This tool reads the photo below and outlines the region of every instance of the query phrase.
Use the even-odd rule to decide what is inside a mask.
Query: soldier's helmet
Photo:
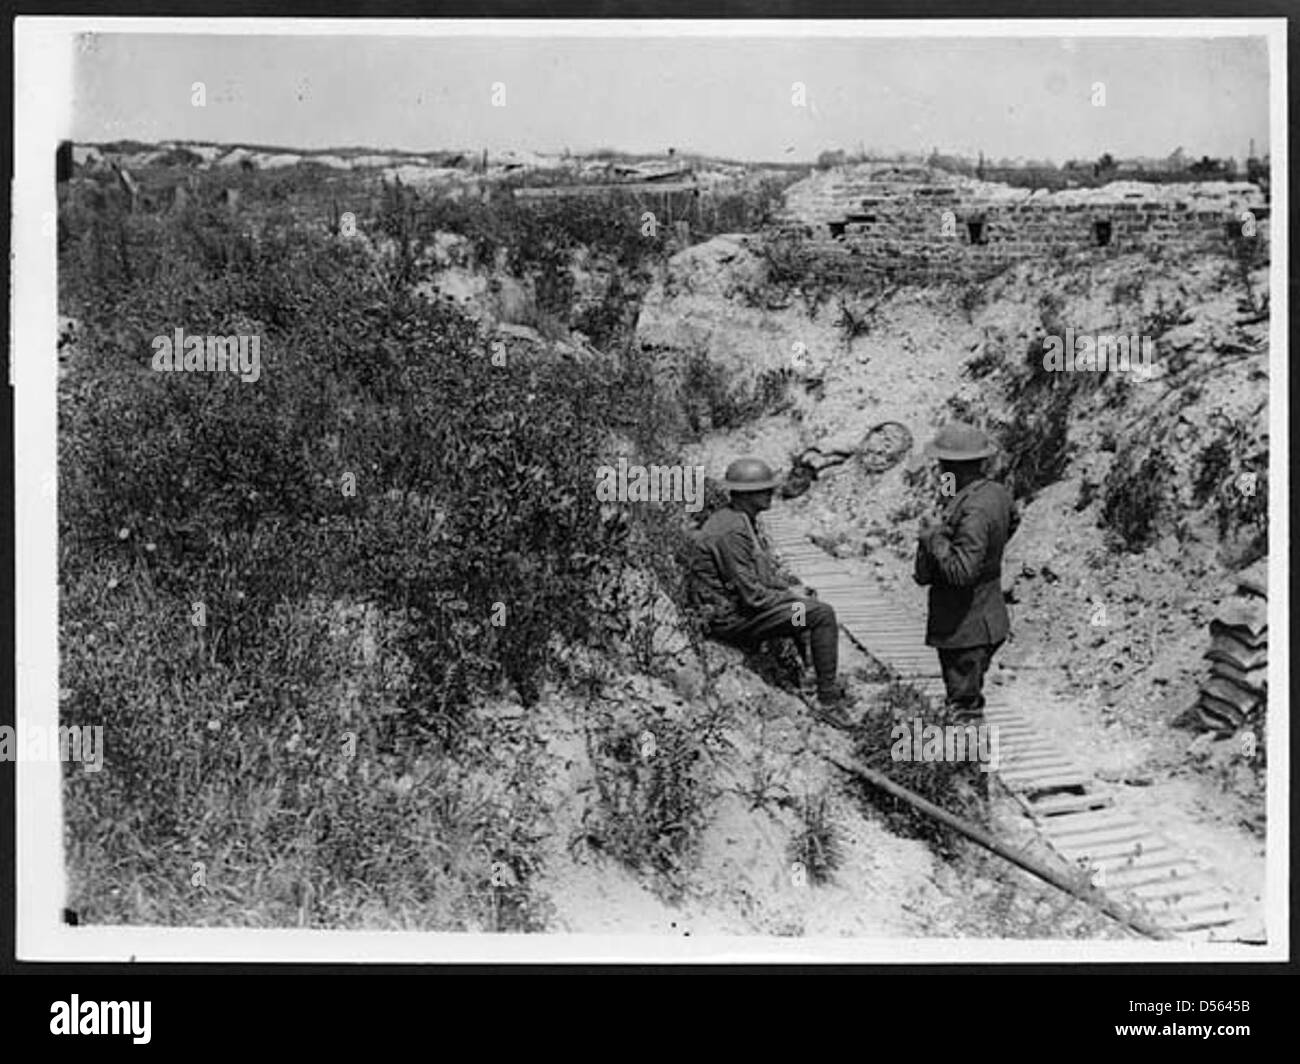
[[[993,456],[997,449],[982,430],[963,422],[951,422],[943,427],[925,448],[925,453],[928,457],[948,461],[975,461]]]
[[[727,468],[721,486],[732,493],[765,491],[777,487],[782,481],[767,463],[760,459],[751,457],[735,459]]]

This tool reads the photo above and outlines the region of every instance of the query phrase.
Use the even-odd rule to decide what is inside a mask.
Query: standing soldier
[[[950,498],[938,523],[922,518],[914,575],[917,584],[930,586],[926,643],[937,649],[949,706],[959,720],[980,721],[985,701],[981,688],[992,657],[1009,633],[1009,621],[1001,585],[1001,567],[1004,545],[1020,523],[1007,488],[985,477],[985,463],[996,451],[983,431],[956,421],[944,427],[926,449],[926,455],[939,461],[943,496]]]
[[[692,596],[710,636],[748,650],[769,638],[809,636],[815,674],[820,718],[838,727],[853,726],[845,710],[853,702],[837,679],[839,630],[834,610],[782,569],[772,554],[757,522],[757,514],[769,509],[779,479],[765,462],[756,458],[739,458],[728,466],[722,485],[730,494],[729,504],[712,513],[696,535],[698,548],[691,577]]]

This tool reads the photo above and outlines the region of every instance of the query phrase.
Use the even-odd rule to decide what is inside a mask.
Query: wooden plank
[[[1140,898],[1149,898],[1156,899],[1168,897],[1177,898],[1190,897],[1205,890],[1219,885],[1203,874],[1189,877],[1169,880],[1165,879],[1144,883],[1127,888],[1125,892]]]
[[[1089,782],[1089,778],[1076,766],[1070,766],[1063,768],[1031,767],[1019,768],[1006,763],[1000,770],[1001,774],[1019,780],[1027,785],[1047,784],[1052,785],[1062,785],[1058,782],[1067,779],[1076,781],[1074,786]]]
[[[1123,813],[1114,807],[1084,811],[1068,815],[1051,818],[1043,827],[1049,838],[1089,831],[1101,826],[1122,823]]]
[[[1033,767],[1051,767],[1055,765],[1065,765],[1075,769],[1077,765],[1062,753],[1055,751],[1049,751],[1044,753],[1032,752],[1011,745],[1002,752],[1002,757],[1016,765],[1020,765],[1029,769]],[[998,733],[998,739],[1002,740],[1002,735]]]
[[[1100,841],[1096,836],[1102,832],[1131,832],[1144,833],[1148,831],[1142,825],[1125,817],[1114,806],[1109,808],[1048,821],[1042,825],[1045,837],[1054,844],[1058,842],[1067,843],[1074,841]],[[1089,816],[1088,822],[1076,826],[1067,822]],[[1061,827],[1057,827],[1058,820],[1066,823]],[[1122,837],[1138,838],[1141,834]]]
[[[1222,910],[1232,908],[1237,900],[1221,886],[1216,884],[1209,890],[1188,897],[1179,905],[1183,912],[1189,914],[1217,909]]]
[[[998,737],[1006,757],[1023,766],[1030,767],[1038,765],[1055,764],[1063,763],[1078,768],[1077,764],[1060,751],[1056,750],[1029,749],[1018,745],[1015,741],[1007,742],[1004,733],[998,732]]]
[[[1071,834],[1066,836],[1052,835],[1048,838],[1053,846],[1062,852],[1070,855],[1081,854],[1085,855],[1102,854],[1117,848],[1132,847],[1137,843],[1151,841],[1147,830],[1138,825],[1130,827],[1122,826],[1096,829],[1093,833]],[[1131,852],[1128,848],[1120,852]]]
[[[1145,884],[1166,881],[1173,883],[1186,881],[1201,873],[1199,869],[1184,857],[1169,857],[1124,869],[1116,869],[1107,873],[1107,885],[1121,889],[1125,889]]]
[[[1071,858],[1084,857],[1092,858],[1123,857],[1132,856],[1135,860],[1145,855],[1166,852],[1174,852],[1170,842],[1149,836],[1134,840],[1130,838],[1111,842],[1083,843],[1069,839],[1060,841],[1052,840],[1053,846]]]
[[[1110,795],[1101,793],[1092,793],[1081,795],[1046,797],[1031,802],[1035,815],[1046,818],[1072,813],[1077,810],[1101,808],[1112,806],[1114,801]]]
[[[1085,855],[1088,863],[1105,870],[1108,876],[1112,873],[1123,873],[1132,871],[1178,865],[1186,860],[1185,855],[1172,849],[1143,852],[1140,856],[1129,853]]]
[[[1161,926],[1168,931],[1182,933],[1216,927],[1237,922],[1241,917],[1233,912],[1217,918],[1212,915],[1199,915],[1180,920],[1169,921],[1161,920]]]
[[[1042,791],[1085,786],[1090,782],[1089,778],[1079,773],[1063,773],[1056,775],[1033,776],[998,770],[1004,781],[1021,789]]]

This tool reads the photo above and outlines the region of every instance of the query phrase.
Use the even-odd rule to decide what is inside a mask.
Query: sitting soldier
[[[817,685],[818,717],[839,728],[853,726],[846,710],[852,701],[838,681],[838,624],[834,610],[783,570],[772,554],[757,523],[757,514],[770,508],[779,479],[765,462],[755,458],[741,458],[731,463],[721,484],[730,494],[729,504],[712,513],[696,535],[699,548],[691,578],[692,596],[710,636],[749,651],[765,640],[782,637],[799,639],[806,633],[809,637]]]

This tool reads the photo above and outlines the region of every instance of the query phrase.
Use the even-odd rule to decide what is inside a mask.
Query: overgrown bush
[[[1211,419],[1218,431],[1198,455],[1192,488],[1192,499],[1198,505],[1211,504],[1211,513],[1221,541],[1243,534],[1251,540],[1245,552],[1249,560],[1238,560],[1238,565],[1245,565],[1267,553],[1268,509],[1268,452],[1254,437],[1249,424],[1216,411]]]
[[[923,729],[933,724],[941,729],[957,724],[951,710],[941,702],[934,706],[919,690],[903,681],[894,681],[879,695],[859,725],[854,737],[856,759],[861,763],[951,813],[982,825],[987,819],[987,810],[974,785],[982,775],[976,762],[894,760],[891,755],[898,740],[897,726],[907,726],[909,736],[919,718]],[[860,798],[883,814],[891,832],[929,842],[943,856],[954,856],[958,833],[924,814],[911,805],[863,781],[859,785]]]
[[[1132,552],[1141,552],[1160,534],[1169,515],[1169,508],[1173,500],[1172,484],[1175,471],[1169,458],[1160,449],[1154,449],[1138,462],[1132,449],[1117,457],[1102,486],[1103,507],[1101,513],[1101,524],[1115,533],[1123,549]]]
[[[81,356],[60,388],[61,679],[66,721],[105,728],[106,771],[68,777],[69,830],[88,918],[169,921],[366,922],[355,904],[360,883],[384,920],[401,911],[419,926],[537,929],[546,906],[530,892],[537,816],[522,723],[502,735],[479,711],[493,697],[535,700],[544,681],[565,677],[554,646],[621,647],[605,601],[631,563],[628,515],[603,512],[594,492],[595,468],[613,461],[609,428],[620,410],[648,407],[633,377],[588,359],[514,355],[502,366],[474,324],[450,306],[409,295],[414,250],[385,256],[259,207],[256,225],[200,202],[167,217],[127,214],[70,197],[61,220],[61,309],[78,320]],[[153,338],[186,333],[259,337],[260,377],[152,371]],[[487,798],[468,776],[414,785],[428,815],[382,791],[414,753],[462,756],[525,798],[519,809]],[[359,672],[343,651],[329,603],[370,607],[391,630],[377,664]],[[224,869],[221,892],[189,890],[192,860]],[[461,848],[425,870],[433,840],[453,838]]]
[[[787,855],[791,864],[798,863],[806,870],[808,881],[814,885],[822,885],[830,881],[843,860],[843,843],[831,812],[829,796],[825,792],[815,795],[805,795],[797,804],[800,827],[790,842]]]
[[[681,395],[688,401],[687,420],[689,430],[693,433],[734,428],[762,415],[781,411],[789,401],[788,390],[794,374],[789,368],[762,371],[749,387],[736,385],[733,374],[700,349],[689,354],[682,368]]]
[[[598,851],[610,855],[633,869],[653,872],[659,891],[670,900],[678,900],[687,888],[687,875],[708,820],[709,792],[703,765],[704,745],[695,727],[640,708],[631,714],[592,706],[588,714],[590,721],[586,733],[589,758],[594,769],[598,800],[585,826],[587,843]]]
[[[1009,419],[992,426],[1006,460],[1005,480],[1015,500],[1031,499],[1036,493],[1062,476],[1069,463],[1069,423],[1072,406],[1072,393],[1068,387],[1050,387],[1026,389],[1018,395]],[[1036,395],[1036,401],[1030,402],[1025,396]]]

